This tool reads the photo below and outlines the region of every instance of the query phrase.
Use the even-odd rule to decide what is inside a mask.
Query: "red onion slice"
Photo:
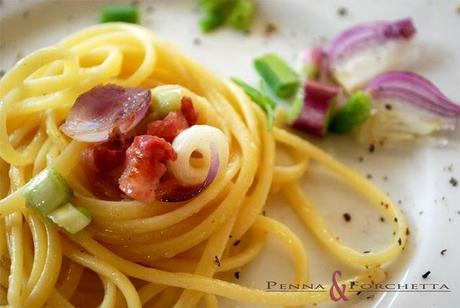
[[[210,143],[210,150],[211,154],[210,159],[210,166],[209,171],[206,178],[203,183],[195,187],[191,188],[181,187],[174,192],[165,192],[157,191],[159,194],[159,200],[162,202],[182,202],[191,199],[196,196],[202,192],[213,182],[217,175],[219,170],[220,165],[220,161],[218,152],[214,143]]]
[[[292,126],[297,129],[319,136],[323,136],[326,134],[331,112],[334,108],[336,98],[340,91],[339,87],[331,86],[327,86],[315,81],[307,80],[305,86],[305,95],[304,102],[299,117],[293,122]]]
[[[400,19],[402,20],[390,21],[379,21],[362,24],[351,28],[343,32],[331,42],[328,52],[330,62],[333,63],[343,60],[360,49],[368,48],[374,45],[378,45],[389,41],[400,40],[409,40],[415,35],[416,31],[415,26],[410,18]]]
[[[112,133],[116,133],[125,134],[135,127],[147,114],[151,100],[151,93],[149,89],[133,88],[126,88],[115,85],[109,84],[108,85],[98,86],[79,96],[72,108],[65,122],[60,128],[65,134],[75,140],[85,142],[98,142],[107,141]]]
[[[445,96],[433,83],[421,76],[411,72],[391,72],[380,75],[373,80],[364,88],[375,101],[383,99],[390,100],[394,99],[405,103],[413,105],[440,116],[451,118],[458,118],[460,114],[460,106]]]

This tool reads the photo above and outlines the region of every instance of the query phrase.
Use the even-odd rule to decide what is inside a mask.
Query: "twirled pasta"
[[[90,27],[67,38],[54,46],[36,51],[19,62],[0,81],[0,261],[0,303],[17,307],[36,306],[68,306],[85,304],[106,307],[123,306],[134,307],[164,304],[179,307],[193,307],[202,300],[209,306],[217,305],[217,295],[248,303],[268,305],[299,305],[330,300],[327,293],[269,293],[213,278],[216,273],[233,270],[254,260],[261,250],[267,234],[273,234],[284,242],[294,257],[298,283],[309,281],[308,258],[299,240],[285,225],[261,214],[270,191],[279,190],[305,225],[325,247],[341,261],[356,267],[360,274],[349,279],[378,282],[385,278],[381,267],[399,257],[407,241],[405,218],[387,196],[356,173],[306,141],[281,128],[268,132],[264,113],[231,83],[215,76],[142,27],[118,23]],[[78,96],[94,87],[105,83],[148,88],[174,83],[199,96],[193,101],[200,116],[198,124],[216,127],[222,131],[228,147],[228,165],[206,190],[191,200],[173,205],[160,202],[145,204],[135,201],[107,201],[98,199],[90,193],[89,184],[79,165],[79,153],[87,144],[69,140],[58,129]],[[345,246],[336,239],[297,182],[307,171],[310,161],[317,161],[338,175],[392,221],[395,235],[392,244],[383,251],[365,254]],[[75,192],[75,204],[90,208],[95,219],[89,228],[75,235],[60,232],[27,207],[20,193],[21,189],[30,179],[47,166],[52,166],[65,176]],[[288,148],[296,163],[290,166],[275,166],[277,144]],[[99,291],[90,293],[81,287],[96,277],[100,279]],[[246,244],[235,249],[234,242],[243,239]]]

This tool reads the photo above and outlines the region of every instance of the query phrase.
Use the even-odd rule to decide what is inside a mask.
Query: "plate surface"
[[[155,33],[177,44],[184,52],[202,63],[209,69],[225,77],[236,76],[254,83],[258,80],[252,66],[252,60],[255,56],[271,51],[278,53],[293,63],[301,50],[316,42],[329,39],[343,29],[358,22],[381,19],[393,19],[409,16],[414,19],[418,31],[416,45],[420,50],[420,59],[412,69],[428,77],[450,97],[460,102],[460,15],[457,11],[458,2],[453,0],[436,1],[432,0],[341,1],[259,0],[259,16],[250,34],[245,35],[224,29],[203,37],[197,26],[197,9],[194,1],[160,1],[138,1],[143,13],[143,24]],[[379,148],[373,154],[357,145],[348,137],[329,137],[319,144],[337,158],[363,173],[372,175],[372,180],[396,201],[400,200],[401,206],[409,221],[411,236],[408,248],[398,262],[389,267],[389,281],[396,283],[430,283],[445,284],[451,289],[450,293],[379,293],[369,298],[364,297],[353,304],[341,302],[323,306],[344,307],[449,307],[458,307],[460,299],[460,188],[448,184],[451,177],[460,178],[460,142],[458,134],[451,136],[447,145],[436,141],[426,141],[392,147]],[[7,70],[21,57],[38,48],[53,44],[70,33],[97,22],[99,9],[105,1],[76,0],[32,1],[3,0],[0,9],[0,69]],[[315,168],[303,183],[305,188],[335,232],[349,245],[364,250],[377,249],[387,244],[392,234],[389,226],[381,222],[377,213],[358,198],[342,183],[319,168]],[[267,208],[267,215],[278,219],[289,226],[303,241],[310,258],[312,281],[316,283],[329,282],[333,271],[337,269],[350,274],[354,271],[337,262],[318,244],[279,197],[273,195]],[[293,281],[293,273],[288,254],[281,243],[271,238],[261,256],[251,265],[240,270],[240,283],[253,287],[265,289],[269,280],[288,283]],[[268,23],[276,25],[277,32],[267,35],[266,29]],[[221,305],[233,307],[242,305],[222,299]],[[345,222],[342,215],[347,212],[351,214],[353,220]],[[341,7],[346,8],[346,16],[340,16],[338,12]],[[427,270],[432,272],[426,280],[421,277]],[[439,253],[446,248],[445,256]]]

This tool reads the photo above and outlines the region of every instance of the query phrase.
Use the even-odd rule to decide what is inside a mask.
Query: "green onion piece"
[[[80,231],[90,224],[92,218],[91,214],[87,208],[74,207],[71,203],[66,203],[46,216],[58,226],[62,228],[68,232],[74,234]]]
[[[295,94],[300,83],[298,74],[293,69],[288,66],[288,64],[275,54],[267,54],[254,60],[254,64],[256,69],[260,75],[265,81],[273,92],[280,98],[289,98]]]
[[[358,91],[351,96],[348,100],[344,107],[337,112],[332,118],[329,128],[332,132],[339,133],[346,133],[351,131],[355,127],[363,123],[370,116],[372,107],[372,102],[371,98],[362,91]]]
[[[44,215],[48,214],[71,199],[72,195],[72,191],[62,176],[55,170],[51,168],[47,168],[31,180],[23,189],[22,194],[26,200],[28,205]]]
[[[199,19],[199,24],[202,31],[206,33],[214,30],[225,23],[235,3],[235,0],[202,0],[199,2],[200,10],[205,14]]]
[[[233,5],[234,0],[200,0],[199,3],[199,7],[202,12],[207,13],[214,13],[218,12],[229,11],[230,10],[232,5]]]
[[[201,31],[207,33],[212,31],[219,27],[225,23],[225,16],[222,15],[217,13],[212,13],[214,14],[207,14],[204,16],[200,18],[199,23]]]
[[[315,78],[319,73],[319,69],[317,65],[309,64],[311,65],[305,65],[302,70],[302,73],[305,78],[310,79],[315,79]]]
[[[305,91],[304,87],[300,87],[297,92],[294,100],[289,111],[288,118],[288,122],[291,123],[297,119],[298,118],[303,106],[305,97]]]
[[[237,0],[227,20],[230,25],[234,28],[240,31],[247,31],[249,28],[255,14],[256,7],[253,0]]]
[[[100,20],[102,23],[113,22],[139,23],[139,12],[137,7],[133,5],[127,4],[111,4],[103,7],[101,13]]]
[[[169,112],[176,111],[181,109],[181,102],[184,95],[182,88],[176,85],[166,85],[162,86],[158,86],[151,91],[152,97],[152,103],[153,111],[158,114],[159,118],[163,118],[168,115]]]
[[[236,78],[232,78],[232,81],[242,88],[246,94],[252,101],[258,105],[264,110],[267,115],[268,123],[268,128],[270,132],[272,128],[274,123],[274,107],[276,104],[265,95],[256,89],[252,87],[248,84],[241,80]]]

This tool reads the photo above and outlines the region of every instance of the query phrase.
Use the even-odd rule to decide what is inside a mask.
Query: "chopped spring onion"
[[[232,78],[232,81],[242,88],[246,94],[252,101],[258,105],[264,110],[267,115],[268,123],[268,127],[270,131],[273,127],[274,119],[274,108],[276,103],[259,91],[243,81],[236,78]]]
[[[80,231],[90,224],[92,218],[91,214],[87,208],[76,207],[70,203],[66,203],[47,215],[47,217],[57,225],[72,234],[74,234]]]
[[[27,202],[28,206],[38,211],[45,216],[50,213],[63,204],[69,202],[72,196],[72,191],[62,176],[55,170],[51,168],[47,168],[31,180],[24,188],[22,193]]]
[[[176,111],[181,109],[181,101],[184,96],[183,89],[182,87],[175,85],[165,85],[163,86],[158,86],[152,90],[152,103],[154,112],[157,113],[160,118],[163,118],[168,115],[169,112]]]
[[[237,30],[242,31],[248,30],[255,14],[255,5],[253,0],[200,0],[199,5],[203,15],[199,22],[201,30],[204,32],[209,32],[227,23],[228,24]]]
[[[213,13],[211,14],[207,14],[201,18],[199,22],[200,28],[204,33],[210,32],[214,30],[224,24],[226,18],[222,15],[217,13]]]
[[[305,87],[305,96],[299,116],[292,124],[293,127],[311,134],[319,136],[324,136],[327,132],[331,115],[334,110],[336,102],[336,98],[340,91],[339,88],[331,86],[327,86],[315,81],[307,80]]]
[[[354,128],[361,124],[368,119],[371,113],[372,105],[372,101],[370,97],[362,91],[358,91],[351,96],[343,107],[337,112],[333,116],[329,128],[332,131],[336,133],[348,133]]]
[[[104,6],[102,10],[100,19],[102,23],[113,22],[139,23],[139,13],[138,9],[135,5],[125,4],[110,4],[105,6]]]
[[[303,104],[304,104],[305,96],[305,91],[304,87],[300,87],[297,93],[294,100],[291,105],[288,116],[288,122],[291,123],[296,120],[301,112]]]
[[[202,31],[206,33],[216,29],[225,23],[232,9],[234,4],[232,0],[203,0],[199,1],[200,9],[204,14],[199,20],[199,24]]]
[[[227,22],[234,28],[240,31],[247,31],[251,24],[253,18],[255,14],[255,5],[253,0],[236,0],[236,2],[232,9],[228,17]]]
[[[273,92],[280,98],[288,98],[293,96],[296,92],[300,82],[298,74],[284,61],[278,56],[276,54],[270,53],[255,59],[254,64],[257,71]]]

